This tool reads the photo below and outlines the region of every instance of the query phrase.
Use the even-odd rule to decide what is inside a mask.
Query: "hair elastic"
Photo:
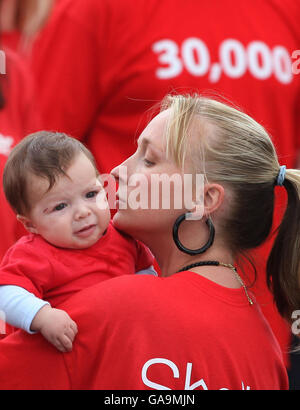
[[[276,182],[276,185],[280,186],[284,186],[283,185],[285,178],[286,171],[286,167],[287,166],[283,165],[281,166],[280,167],[279,174],[278,174]]]

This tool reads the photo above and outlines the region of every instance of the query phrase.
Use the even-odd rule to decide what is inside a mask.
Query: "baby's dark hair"
[[[86,155],[95,168],[96,175],[98,173],[94,157],[88,149],[79,141],[63,133],[46,131],[41,131],[29,135],[13,148],[6,163],[3,175],[3,186],[5,195],[11,206],[17,214],[24,214],[29,211],[30,207],[27,194],[28,184],[28,175],[32,174],[41,177],[46,178],[49,182],[49,190],[53,187],[58,176],[66,175],[66,171],[71,165],[78,154],[82,153]]]

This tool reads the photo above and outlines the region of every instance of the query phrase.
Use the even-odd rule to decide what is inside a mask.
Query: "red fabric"
[[[159,278],[148,275],[127,275],[110,280],[79,292],[60,306],[68,312],[78,325],[79,330],[71,353],[64,354],[57,352],[38,335],[25,335],[22,331],[10,336],[0,343],[0,389],[129,389],[238,389],[288,389],[287,376],[279,346],[257,305],[250,306],[243,289],[231,289],[222,287],[192,272],[183,272],[167,278]]]
[[[3,137],[10,138],[5,144],[1,142],[1,154],[8,155],[10,149],[25,136],[30,133],[39,130],[42,124],[35,92],[35,87],[33,79],[27,63],[15,53],[7,48],[4,48],[6,65],[6,74],[1,74],[0,77],[1,90],[4,95],[5,101],[5,105],[4,109],[0,110],[0,131]],[[4,149],[8,147],[8,151]]]
[[[7,373],[5,378],[3,373],[0,376],[1,381],[0,388],[2,390],[11,389],[9,390],[20,389],[27,390],[36,388],[39,389],[70,389],[70,384],[64,362],[63,355],[57,355],[56,349],[45,340],[42,336],[38,335],[29,338],[27,333],[21,331],[17,331],[0,341],[0,367]],[[36,355],[34,359],[33,348]],[[40,367],[41,373],[37,372]]]
[[[1,32],[1,44],[5,45],[6,48],[7,46],[10,50],[14,50],[17,53],[19,53],[20,47],[20,42],[22,37],[21,33],[17,30],[15,30],[11,31]]]
[[[56,248],[44,240],[41,236],[33,234],[22,237],[7,253],[3,259],[0,269],[0,285],[15,285],[20,286],[33,293],[38,297],[47,300],[54,307],[61,303],[75,293],[87,287],[92,286],[104,280],[126,274],[133,274],[139,270],[145,269],[153,264],[153,258],[150,252],[146,247],[132,239],[118,232],[111,223],[108,228],[106,234],[99,239],[96,244],[87,249],[79,250]]]
[[[36,100],[34,96],[34,86],[31,75],[24,61],[9,49],[5,48],[6,74],[0,74],[0,88],[5,100],[5,107],[0,110],[0,211],[1,230],[0,247],[0,261],[8,248],[14,244],[26,232],[21,223],[17,222],[16,217],[6,200],[3,190],[2,183],[2,179],[3,171],[7,157],[11,149],[26,135],[39,129],[41,125],[41,119],[37,109]]]
[[[290,59],[293,51],[299,49],[300,39],[299,27],[300,9],[298,0],[241,1],[229,0],[200,1],[142,0],[135,2],[128,0],[109,1],[105,0],[62,0],[36,44],[33,66],[39,88],[40,103],[44,114],[44,127],[66,132],[86,142],[95,155],[101,172],[108,172],[135,151],[135,139],[147,121],[146,111],[169,92],[209,91],[214,94],[221,94],[242,108],[264,126],[272,135],[282,164],[293,167],[299,146],[300,76],[292,73],[291,64],[299,68],[297,61]],[[288,350],[291,330],[279,316],[273,304],[271,295],[266,289],[264,268],[270,246],[270,242],[253,254],[257,263],[258,281],[255,290],[263,310],[275,331],[284,352]]]

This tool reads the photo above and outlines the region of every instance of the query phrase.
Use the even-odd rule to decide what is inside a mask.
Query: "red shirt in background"
[[[134,142],[139,124],[142,129],[141,117],[145,112],[170,91],[184,92],[189,90],[218,92],[244,109],[271,132],[280,155],[290,167],[295,157],[295,146],[299,147],[299,131],[298,126],[300,77],[292,73],[292,54],[299,47],[300,35],[299,24],[300,9],[298,0],[289,0],[284,3],[280,0],[240,2],[233,0],[215,0],[207,2],[197,0],[183,1],[163,0],[141,0],[137,3],[130,0],[103,1],[93,0],[62,0],[55,8],[53,14],[37,42],[33,62],[33,68],[39,89],[39,99],[44,117],[44,127],[67,132],[87,142],[96,156],[101,172],[108,172],[135,151]]]
[[[0,86],[5,102],[4,108],[0,110],[0,221],[1,227],[0,250],[0,261],[8,248],[14,244],[20,236],[24,235],[26,232],[21,223],[17,222],[15,214],[10,208],[3,191],[2,180],[3,171],[6,160],[12,148],[24,137],[31,132],[36,131],[41,127],[40,116],[37,109],[37,102],[34,93],[34,86],[30,72],[24,61],[16,54],[7,48],[4,48],[6,74],[0,74]]]
[[[20,32],[16,30],[12,30],[14,31],[6,31],[1,33],[1,44],[3,44],[8,48],[11,50],[12,50],[17,53],[19,53],[20,45],[20,43],[22,36]]]
[[[229,0],[202,1],[198,0],[141,0],[137,2],[130,0],[62,0],[57,6],[50,21],[38,39],[33,57],[33,67],[39,89],[39,99],[44,117],[43,128],[66,132],[84,141],[95,155],[101,173],[107,173],[135,151],[135,140],[145,125],[148,118],[146,111],[170,92],[184,93],[194,91],[223,95],[251,115],[271,133],[279,155],[279,162],[293,168],[299,145],[300,78],[296,71],[300,64],[292,56],[293,51],[299,49],[300,39],[299,21],[300,9],[298,0],[241,1]],[[287,353],[291,330],[279,316],[266,285],[265,265],[272,241],[270,241],[253,254],[257,269],[257,280],[254,290],[263,310],[279,340],[283,351]],[[274,227],[279,223],[277,212]]]

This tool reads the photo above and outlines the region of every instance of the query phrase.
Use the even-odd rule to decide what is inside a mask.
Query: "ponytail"
[[[279,227],[277,236],[267,262],[267,283],[274,296],[275,303],[280,314],[290,322],[293,311],[300,309],[300,195],[300,170],[287,170],[285,179],[283,185],[287,191],[288,199],[286,210],[281,223]]]

